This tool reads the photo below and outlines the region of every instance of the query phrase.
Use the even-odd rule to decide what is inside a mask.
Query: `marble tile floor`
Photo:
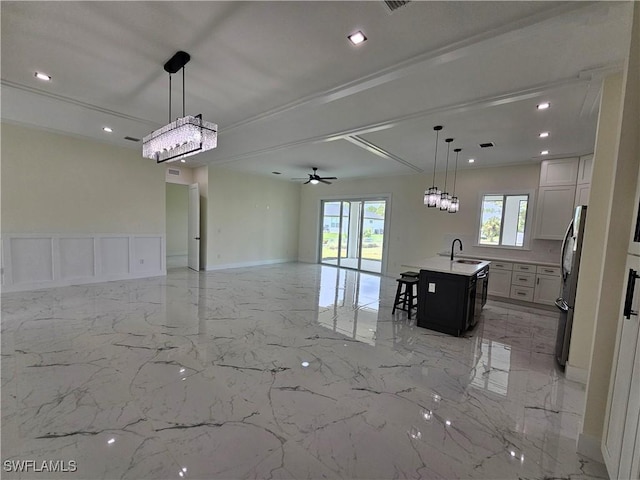
[[[2,478],[39,479],[220,479],[417,478],[440,479],[607,479],[604,467],[574,453],[585,393],[581,385],[567,381],[554,364],[553,353],[557,316],[552,312],[529,310],[489,301],[476,328],[460,339],[419,328],[402,312],[391,315],[396,279],[317,265],[293,263],[202,273],[172,269],[165,277],[59,288],[2,295],[2,404]]]

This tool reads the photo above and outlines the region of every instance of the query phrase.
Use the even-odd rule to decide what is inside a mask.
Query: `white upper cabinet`
[[[577,177],[577,185],[590,184],[591,182],[593,162],[593,154],[580,157],[579,161]]]
[[[575,199],[574,206],[584,205],[588,205],[590,193],[591,185],[589,182],[584,184],[578,184],[576,187]]]
[[[580,157],[546,160],[541,163],[540,180],[536,209],[535,238],[553,240],[562,240],[573,214],[575,205],[588,205],[590,192],[593,161],[593,154]]]
[[[540,187],[550,186],[575,185],[577,180],[580,160],[577,156],[573,158],[546,160],[541,163],[540,183]]]
[[[536,212],[535,237],[540,239],[555,240],[563,240],[567,227],[573,215],[576,189],[575,184],[568,186],[540,187],[538,194]]]

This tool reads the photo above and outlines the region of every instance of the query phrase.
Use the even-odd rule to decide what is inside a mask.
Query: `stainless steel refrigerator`
[[[579,206],[575,209],[573,217],[568,226],[562,246],[561,255],[562,283],[560,296],[555,303],[560,310],[556,346],[556,358],[560,366],[564,367],[568,359],[574,311],[576,293],[586,217],[587,206]]]

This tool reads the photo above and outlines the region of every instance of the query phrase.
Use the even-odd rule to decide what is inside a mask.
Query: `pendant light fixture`
[[[217,135],[218,125],[203,120],[201,114],[186,116],[185,111],[185,98],[184,79],[185,65],[189,62],[191,57],[187,52],[179,51],[165,63],[164,69],[169,75],[169,123],[151,133],[143,138],[143,157],[155,159],[157,163],[170,162],[178,160],[184,162],[184,158],[204,152],[217,147]],[[176,73],[182,69],[183,85],[183,96],[182,100],[183,106],[182,116],[172,122],[171,109],[171,75]]]
[[[455,193],[457,174],[457,168],[459,153],[462,149],[461,148],[457,148],[453,150],[456,154],[454,174],[453,195],[449,204],[448,213],[457,213],[459,210],[459,200]]]
[[[447,181],[448,177],[448,166],[451,142],[455,139],[452,138],[448,138],[444,141],[447,143],[447,152],[445,174],[445,181],[444,190],[441,194],[440,201],[440,205],[439,207],[441,211],[448,211],[449,206],[451,199],[451,197],[446,190]]]
[[[434,158],[434,163],[433,178],[432,187],[425,191],[424,200],[424,204],[430,208],[439,207],[441,195],[441,191],[435,186],[435,177],[437,158],[437,153],[439,132],[444,128],[441,126],[434,126],[433,129],[436,133],[435,151]]]

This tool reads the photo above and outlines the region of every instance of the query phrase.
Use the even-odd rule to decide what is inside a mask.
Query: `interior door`
[[[622,304],[623,317],[619,321],[616,345],[609,396],[605,434],[603,440],[602,450],[606,466],[611,478],[637,478],[637,467],[640,455],[636,442],[640,434],[640,322],[638,315],[640,307],[640,281],[637,270],[639,262],[639,258],[629,254],[626,267],[627,277]]]
[[[200,204],[199,187],[197,183],[196,183],[189,186],[188,224],[188,267],[199,272],[200,268]]]

